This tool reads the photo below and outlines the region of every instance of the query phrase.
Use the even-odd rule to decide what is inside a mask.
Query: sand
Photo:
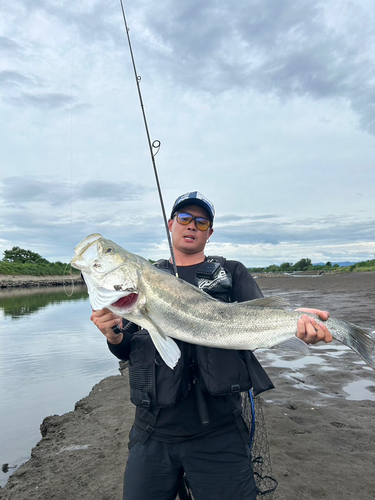
[[[375,496],[375,372],[363,364],[358,356],[346,349],[337,350],[338,343],[327,347],[313,347],[311,356],[301,359],[300,355],[285,352],[276,360],[271,351],[259,352],[259,356],[277,388],[263,395],[263,408],[267,429],[273,472],[279,484],[272,500],[328,499],[333,500],[374,500]],[[0,490],[0,500],[77,500],[114,500],[122,498],[122,478],[127,456],[127,438],[133,419],[134,409],[129,400],[128,374],[126,368],[121,375],[107,378],[96,385],[88,396],[77,403],[74,411],[60,416],[46,417],[41,426],[42,440],[33,448],[31,459],[20,467],[10,478],[6,486]],[[333,316],[350,320],[371,331],[375,331],[373,307],[375,300],[375,273],[363,273],[313,278],[257,278],[262,290],[267,294],[284,294],[294,306],[312,306],[330,310]],[[359,401],[347,399],[350,395],[363,398]],[[358,389],[349,389],[348,384],[358,384]]]

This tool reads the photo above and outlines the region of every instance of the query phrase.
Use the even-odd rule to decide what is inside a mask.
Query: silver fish
[[[262,348],[271,348],[287,341],[290,347],[301,350],[308,349],[305,343],[296,337],[298,319],[306,313],[284,309],[290,306],[281,297],[271,297],[239,303],[224,303],[216,300],[197,288],[165,272],[158,269],[143,258],[127,251],[115,243],[106,239],[99,234],[92,234],[84,239],[76,246],[71,265],[81,271],[87,285],[92,308],[96,310],[107,308],[116,314],[148,330],[153,341],[162,358],[169,367],[174,368],[180,356],[180,351],[173,338],[194,344],[226,349],[245,350],[254,350]],[[369,334],[355,325],[331,318],[324,322],[336,339],[348,346],[361,356],[368,365],[375,369],[374,341]]]

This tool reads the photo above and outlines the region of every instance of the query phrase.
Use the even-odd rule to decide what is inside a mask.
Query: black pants
[[[236,430],[223,434],[203,437],[178,443],[164,443],[149,438],[143,446],[139,441],[130,450],[124,478],[124,493],[123,500],[175,500],[178,490],[179,482],[184,471],[195,500],[256,500],[257,490],[252,471],[248,448],[244,444],[238,431]],[[129,437],[134,436],[139,432],[133,428]]]

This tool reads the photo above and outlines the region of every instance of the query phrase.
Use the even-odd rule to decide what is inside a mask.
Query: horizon
[[[348,266],[360,263],[360,262],[364,262],[368,260],[374,260],[372,259],[367,259],[364,261],[340,261],[338,262],[329,260],[324,262],[312,262],[312,265],[315,266],[326,265],[329,261],[333,267],[337,263],[342,267]],[[259,268],[263,267],[264,268],[269,267],[275,265],[279,266],[284,263],[287,262],[293,266],[302,259],[308,259],[310,258],[305,256],[293,262],[287,259],[281,263],[277,264],[275,262],[261,265],[251,266],[245,266],[251,268]],[[47,259],[49,263],[60,262],[64,264],[69,264],[70,261],[59,260],[51,261],[44,256],[43,254],[39,254],[41,258]],[[151,257],[147,257],[148,260],[154,261],[158,260]],[[12,250],[14,247],[5,249],[4,248],[3,255],[5,250]],[[29,250],[31,249],[21,248],[23,250]],[[4,254],[3,257],[0,261],[4,260]],[[375,259],[375,254],[374,257]]]

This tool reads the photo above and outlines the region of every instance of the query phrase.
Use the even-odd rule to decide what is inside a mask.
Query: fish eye
[[[109,247],[107,247],[104,251],[104,253],[108,254],[113,252],[113,248]]]

